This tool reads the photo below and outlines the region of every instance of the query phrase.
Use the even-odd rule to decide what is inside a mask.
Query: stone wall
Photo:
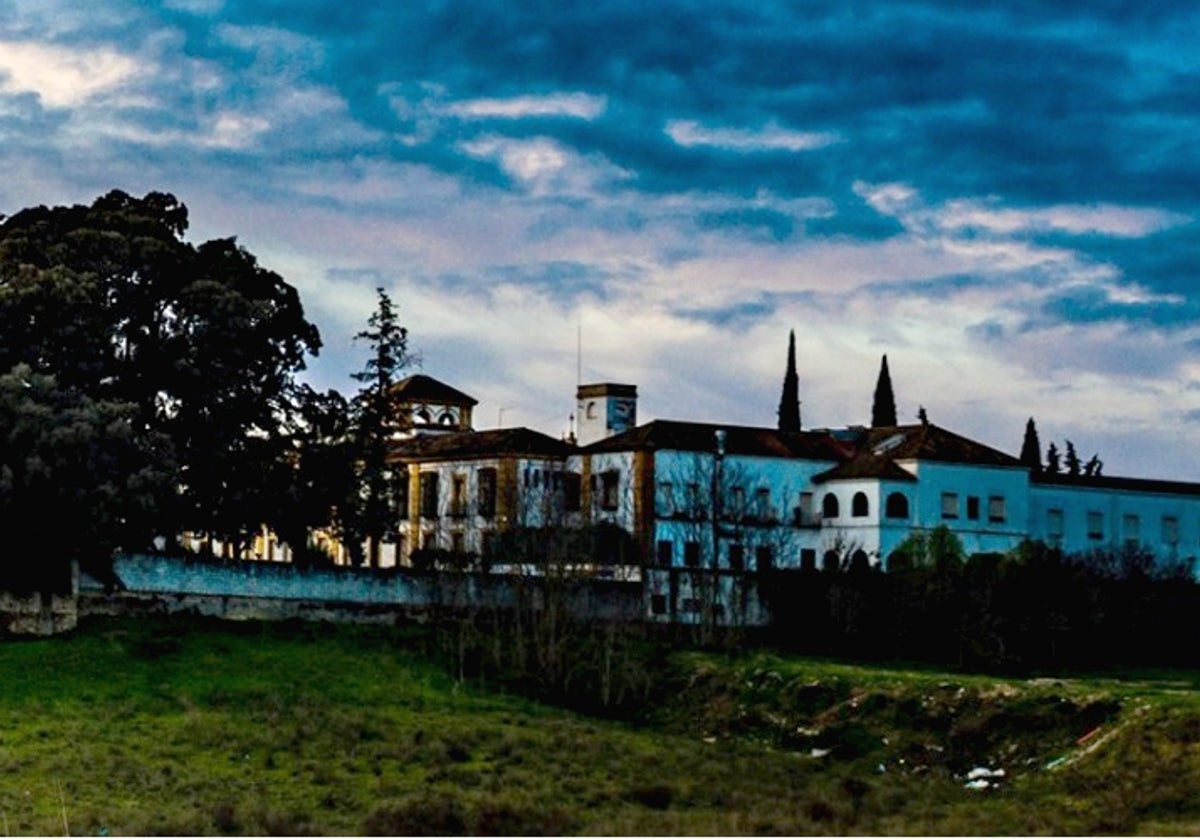
[[[398,569],[304,569],[286,564],[258,562],[217,563],[146,555],[129,555],[116,558],[113,570],[122,587],[108,593],[95,586],[83,588],[79,610],[84,615],[190,612],[213,617],[274,620],[293,618],[350,622],[394,622],[401,619],[420,619],[432,609],[464,610],[539,605],[545,595],[541,579],[491,574],[459,574]],[[581,580],[564,584],[560,594],[568,610],[579,618],[612,621],[636,621],[644,617],[641,584],[593,580]]]

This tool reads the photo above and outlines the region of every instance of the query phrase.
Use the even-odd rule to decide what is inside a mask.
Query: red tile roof
[[[479,402],[472,397],[432,377],[422,374],[415,374],[396,383],[392,388],[393,395],[405,401],[418,402],[432,402],[445,404],[474,406]]]

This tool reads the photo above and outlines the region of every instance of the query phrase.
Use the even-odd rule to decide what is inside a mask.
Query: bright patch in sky
[[[69,108],[116,90],[136,75],[138,67],[135,60],[110,47],[100,47],[82,51],[49,44],[0,40],[0,90],[12,94],[33,93],[48,108]]]

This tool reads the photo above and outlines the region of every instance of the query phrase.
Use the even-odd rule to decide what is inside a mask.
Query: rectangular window
[[[966,502],[966,516],[969,521],[978,521],[980,517],[980,501],[978,497],[972,496],[968,496]]]
[[[581,509],[582,476],[578,473],[568,472],[563,474],[564,509],[568,512],[579,512]]]
[[[1087,536],[1089,540],[1100,540],[1104,539],[1104,518],[1102,512],[1094,511],[1087,512]]]
[[[957,494],[953,493],[942,493],[941,498],[941,514],[943,519],[957,519],[959,515],[959,502]]]
[[[803,548],[800,552],[800,564],[802,570],[816,570],[816,550],[811,548]]]
[[[698,541],[689,541],[685,543],[685,553],[684,560],[686,566],[695,568],[700,566],[700,546]]]
[[[452,476],[451,497],[449,515],[455,518],[461,518],[465,517],[467,513],[466,490],[467,483],[465,474],[456,474]]]
[[[1140,519],[1138,515],[1134,514],[1124,514],[1122,523],[1123,536],[1125,543],[1128,547],[1135,548],[1140,544]]]
[[[616,470],[610,470],[601,474],[601,508],[608,511],[613,511],[618,509],[619,503],[619,472]]]
[[[756,547],[755,553],[756,567],[756,571],[761,572],[770,571],[773,566],[774,558],[773,547],[766,545],[761,545]]]
[[[409,476],[407,470],[402,468],[396,477],[394,482],[397,518],[402,521],[407,520],[409,516]]]
[[[1006,502],[1005,497],[994,495],[988,497],[988,521],[991,523],[1002,523],[1006,521]]]
[[[757,488],[755,500],[755,514],[759,522],[768,523],[774,519],[774,513],[772,509],[770,495],[770,488]]]
[[[795,512],[795,520],[794,524],[800,526],[805,526],[813,524],[813,493],[809,492],[801,492],[799,495],[799,506]]]
[[[673,485],[669,482],[660,482],[658,486],[658,516],[669,517],[674,516],[675,510],[675,506],[673,490]]]
[[[707,514],[702,503],[702,498],[699,483],[690,483],[688,486],[688,500],[687,498],[688,509],[687,513],[693,519],[697,520],[706,518]]]
[[[653,594],[651,597],[651,612],[655,615],[664,615],[667,611],[667,599],[665,595],[657,594]]]
[[[1064,535],[1064,515],[1062,509],[1050,509],[1047,511],[1046,530],[1048,543],[1053,546],[1057,547],[1061,547]]]
[[[477,514],[486,518],[494,517],[496,513],[497,483],[497,472],[495,468],[480,468],[477,474]]]
[[[434,531],[423,531],[421,538],[421,549],[433,549],[437,547],[436,532]]]
[[[745,551],[744,546],[739,543],[734,543],[729,545],[728,550],[728,561],[730,570],[739,571],[744,570],[745,564]]]
[[[420,474],[420,515],[425,518],[436,518],[438,514],[438,474],[433,472],[425,472]]]
[[[666,567],[673,565],[673,551],[674,543],[670,540],[661,540],[657,542],[657,549],[656,554],[658,565]]]
[[[745,488],[738,486],[732,488],[730,496],[730,508],[727,515],[734,520],[739,520],[746,514]]]
[[[464,551],[464,533],[457,531],[451,533],[451,550],[456,554],[462,554]]]
[[[1162,542],[1166,545],[1174,547],[1178,545],[1179,539],[1178,518],[1173,516],[1164,516],[1162,519]]]
[[[481,531],[481,554],[485,557],[491,557],[495,555],[496,541],[496,537],[495,532],[489,530]]]

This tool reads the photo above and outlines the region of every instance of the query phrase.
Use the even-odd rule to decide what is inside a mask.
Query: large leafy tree
[[[169,441],[159,433],[138,433],[135,422],[137,407],[130,403],[92,398],[73,388],[62,388],[52,376],[36,373],[28,365],[19,364],[0,376],[0,527],[5,532],[6,549],[0,556],[0,587],[18,590],[65,590],[70,559],[80,560],[85,568],[103,578],[108,557],[116,547],[137,541],[155,525],[157,501],[169,488],[173,460]]]
[[[58,386],[92,399],[130,405],[129,426],[138,435],[162,434],[171,442],[178,462],[173,494],[159,499],[159,531],[204,530],[234,542],[265,520],[268,468],[285,457],[290,438],[284,431],[296,404],[296,374],[320,344],[316,328],[306,320],[296,290],[229,238],[193,245],[185,240],[187,209],[170,194],[151,193],[139,199],[115,190],[87,206],[27,208],[0,222],[0,372],[22,363],[35,373],[53,376]]]

